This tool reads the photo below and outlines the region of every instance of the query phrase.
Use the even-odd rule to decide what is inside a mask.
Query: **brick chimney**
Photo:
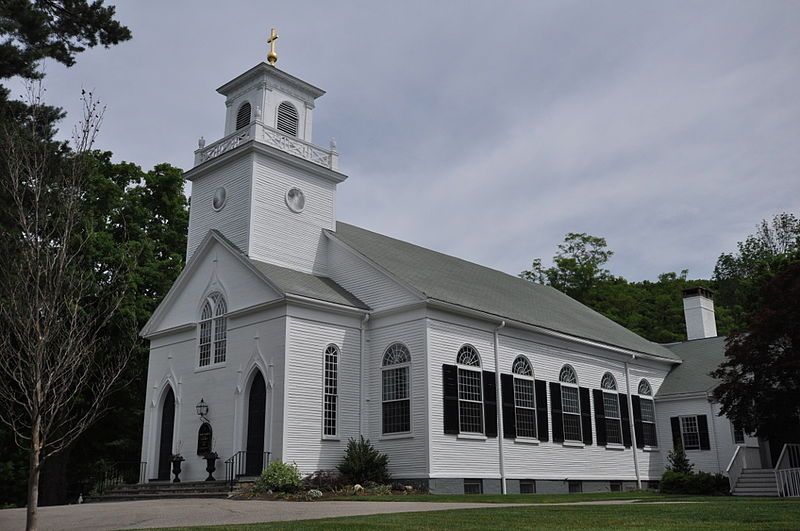
[[[683,289],[683,303],[685,320],[688,340],[716,337],[717,335],[713,297],[713,292],[705,288],[698,287]]]

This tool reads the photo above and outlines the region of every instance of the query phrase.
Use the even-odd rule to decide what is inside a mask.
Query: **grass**
[[[438,495],[422,494],[400,495],[370,495],[325,497],[324,501],[366,501],[389,502],[431,502],[454,503],[522,503],[526,504],[539,503],[560,503],[582,501],[619,500],[639,499],[644,500],[663,500],[665,496],[660,495],[653,491],[630,491],[618,493],[553,494],[510,494],[506,495],[496,494],[470,495]]]
[[[678,500],[674,497],[651,494],[644,503],[598,506],[551,505],[452,510],[432,512],[403,513],[244,525],[188,528],[185,529],[243,530],[391,529],[427,529],[434,530],[451,529],[468,530],[491,529],[622,529],[662,530],[680,529],[703,530],[731,529],[735,530],[800,529],[800,502],[777,499],[682,497]],[[562,501],[591,501],[597,499],[594,495],[570,495],[568,500],[558,497]],[[556,496],[528,495],[526,500],[541,504]],[[487,496],[468,496],[466,501],[486,501]],[[653,503],[662,501],[693,501],[699,503],[679,503],[667,504]],[[437,501],[441,496],[434,497],[427,497],[425,501]],[[621,499],[607,494],[601,499]],[[409,496],[402,496],[408,501]]]

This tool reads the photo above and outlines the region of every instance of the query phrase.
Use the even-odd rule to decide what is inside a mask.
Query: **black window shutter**
[[[675,450],[682,445],[682,440],[680,426],[680,418],[676,416],[670,418],[671,427],[673,442],[673,449]]]
[[[595,423],[597,434],[597,444],[604,447],[607,443],[607,439],[605,423],[604,405],[603,398],[603,391],[595,389],[592,392],[594,400],[595,410]]]
[[[483,371],[483,392],[485,427],[485,435],[488,437],[497,437],[497,402],[496,377],[495,372]]]
[[[547,405],[547,385],[545,381],[539,380],[535,380],[535,393],[536,405],[537,427],[537,438],[541,441],[549,441],[549,431]]]
[[[698,415],[697,418],[698,427],[700,443],[700,450],[710,450],[710,444],[708,427],[707,416],[705,415]]]
[[[580,387],[579,392],[581,412],[583,439],[583,443],[587,445],[593,444],[591,415],[590,398],[590,391],[588,388]]]
[[[444,433],[449,434],[459,434],[459,415],[458,392],[458,380],[457,367],[454,365],[445,365],[442,366],[443,372],[443,395],[444,399],[443,410],[443,419]]]
[[[513,384],[513,375],[509,374],[501,374],[501,389],[504,438],[516,438],[515,415],[514,391]]]
[[[619,400],[621,423],[623,439],[623,443],[626,448],[630,448],[632,444],[630,425],[630,419],[627,399],[627,395],[620,393],[619,395]]]
[[[633,409],[634,431],[638,448],[644,448],[645,444],[643,430],[643,426],[641,412],[641,407],[640,396],[632,395],[631,397]]]
[[[553,442],[564,442],[562,409],[560,384],[555,382],[550,382],[551,411],[553,432]]]

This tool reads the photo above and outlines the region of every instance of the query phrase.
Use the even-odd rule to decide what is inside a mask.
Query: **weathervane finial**
[[[267,42],[270,46],[270,50],[267,56],[267,60],[269,64],[274,66],[278,58],[277,53],[275,48],[276,46],[275,42],[279,37],[277,33],[275,28],[272,28],[270,35]]]

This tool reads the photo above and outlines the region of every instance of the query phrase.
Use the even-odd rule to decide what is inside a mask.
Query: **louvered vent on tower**
[[[298,113],[295,107],[290,102],[283,102],[278,106],[277,121],[277,129],[292,136],[297,136],[298,132]]]
[[[251,107],[250,103],[246,102],[240,106],[238,111],[236,121],[236,129],[237,131],[248,126],[250,123],[251,111]]]

